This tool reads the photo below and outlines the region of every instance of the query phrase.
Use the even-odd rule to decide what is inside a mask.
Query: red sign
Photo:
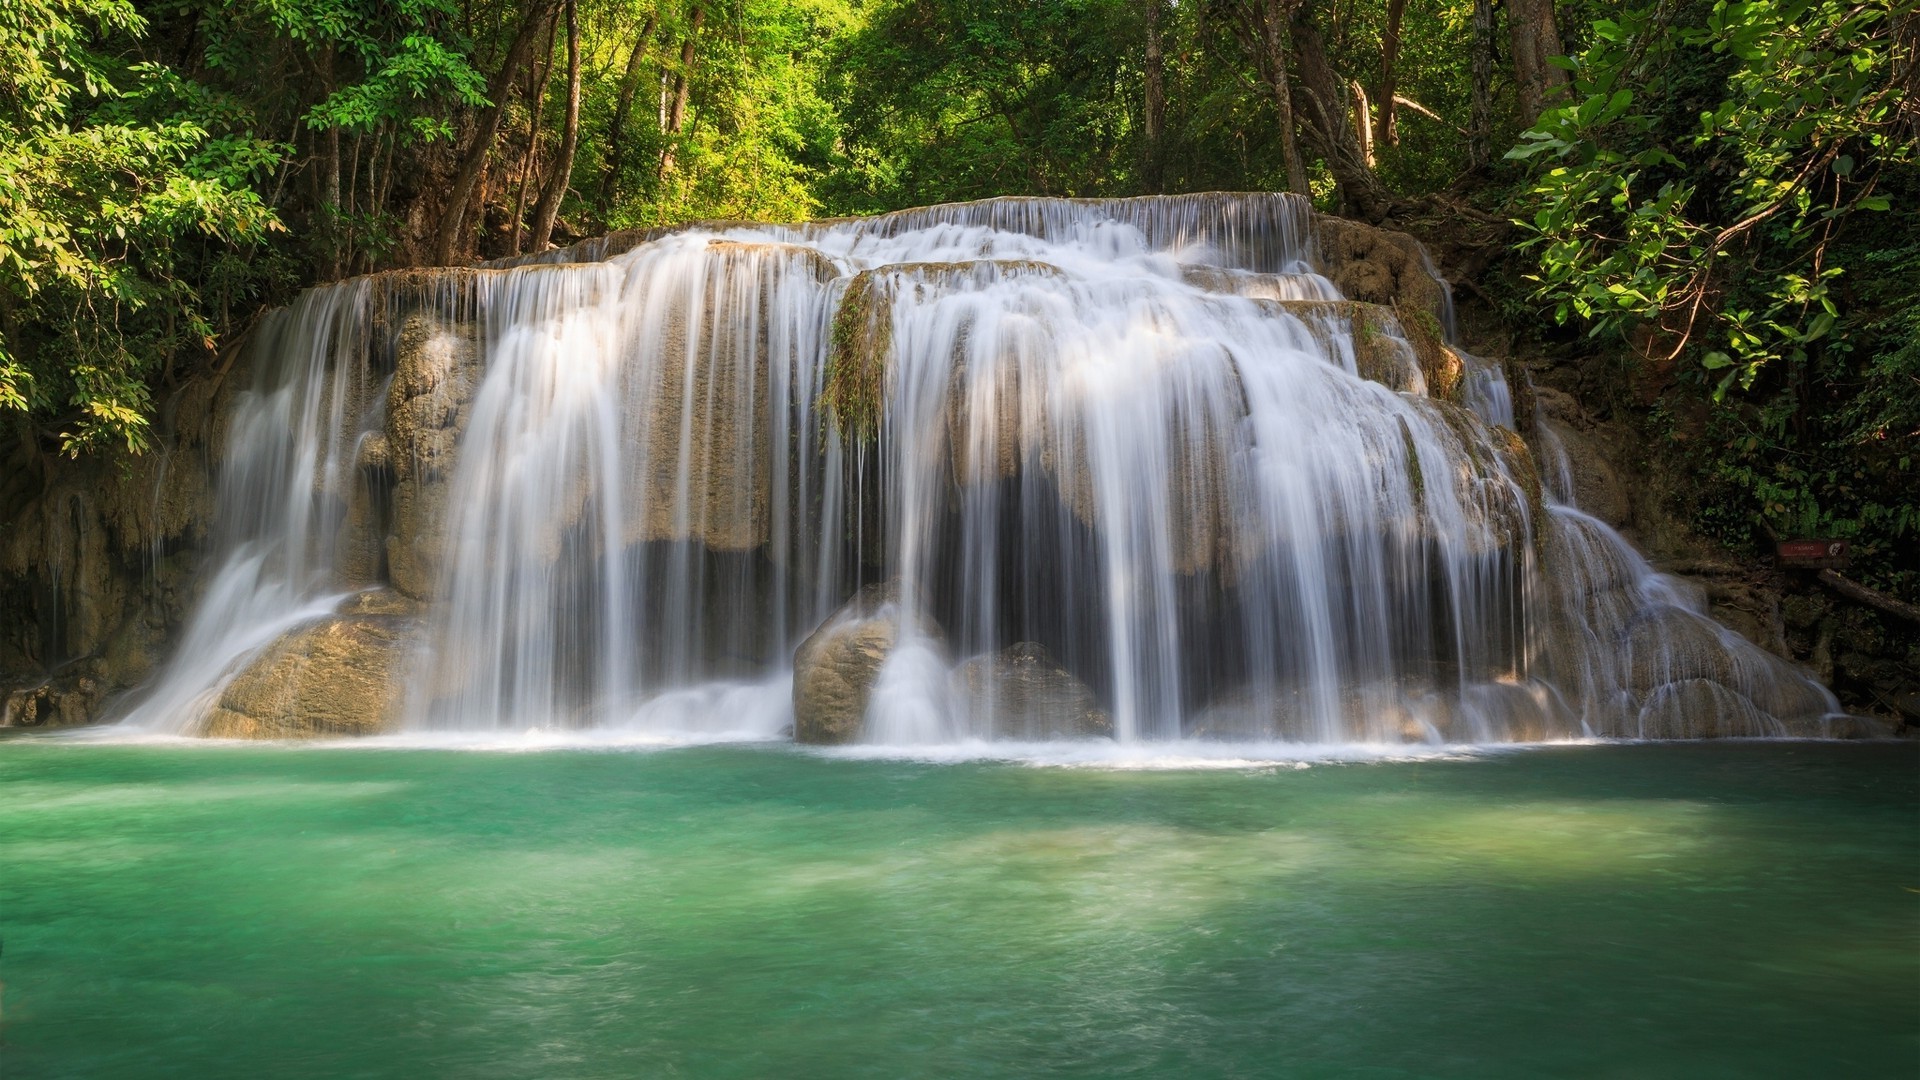
[[[1776,546],[1777,561],[1784,566],[1819,568],[1832,568],[1846,565],[1849,543],[1843,540],[1815,539],[1801,539],[1779,542]]]

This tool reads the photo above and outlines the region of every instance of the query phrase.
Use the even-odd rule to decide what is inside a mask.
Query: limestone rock
[[[901,617],[897,585],[869,585],[835,613],[797,647],[794,658],[794,739],[800,743],[841,744],[857,740],[864,726],[865,713],[878,672],[900,639]]]
[[[341,614],[295,629],[271,646],[226,686],[200,733],[215,738],[296,738],[375,734],[397,725],[402,669],[413,624],[408,617],[376,614]],[[401,600],[387,605],[376,599],[361,606],[371,608],[404,606]]]
[[[192,379],[161,404],[150,450],[136,456],[104,452],[74,460],[42,461],[31,443],[6,440],[0,447],[0,694],[16,724],[71,724],[95,721],[108,696],[145,678],[159,661],[167,634],[181,623],[197,594],[212,513],[215,442],[232,384],[246,381],[231,370],[228,376]]]
[[[981,729],[991,731],[993,737],[1029,740],[1113,736],[1112,717],[1099,706],[1091,689],[1055,661],[1042,645],[1022,641],[997,653],[978,656],[963,663],[955,673],[956,690]]]
[[[1355,301],[1290,300],[1273,302],[1275,308],[1300,319],[1332,355],[1350,347],[1358,375],[1401,392],[1421,394],[1455,403],[1462,401],[1464,363],[1459,355],[1440,341],[1437,324],[1429,325],[1432,319],[1403,314],[1381,304]]]
[[[1411,235],[1316,213],[1313,223],[1319,269],[1347,299],[1393,307],[1414,318],[1432,319],[1438,337],[1438,321],[1447,308],[1447,294],[1422,246]]]
[[[1589,436],[1558,420],[1548,419],[1544,425],[1548,439],[1557,441],[1565,459],[1555,463],[1562,466],[1569,491],[1560,493],[1570,497],[1577,508],[1617,528],[1627,523],[1632,507],[1625,488],[1607,457]]]
[[[1660,687],[1648,696],[1639,713],[1638,730],[1625,733],[1633,737],[1660,739],[1767,737],[1785,734],[1784,726],[1744,696],[1720,683],[1704,679],[1685,679]]]
[[[392,471],[391,530],[386,542],[389,577],[394,587],[419,600],[429,597],[434,587],[444,540],[448,481],[481,372],[478,344],[472,337],[472,328],[459,326],[424,311],[414,311],[402,321],[395,350],[395,370],[388,394],[386,430],[378,450]]]
[[[771,535],[773,463],[779,457],[766,442],[773,427],[771,379],[777,317],[771,301],[782,281],[803,276],[821,284],[834,276],[834,267],[817,252],[793,244],[714,242],[706,250],[713,264],[704,277],[705,295],[678,288],[665,297],[650,324],[649,361],[631,368],[633,377],[625,381],[624,423],[637,437],[627,450],[624,543],[667,540],[695,541],[714,551],[747,551],[764,546]],[[758,309],[734,300],[744,294]],[[585,506],[584,488],[574,505]]]
[[[84,674],[68,674],[41,681],[32,685],[0,690],[0,728],[58,728],[82,725],[94,721],[107,692],[107,685],[100,679]]]

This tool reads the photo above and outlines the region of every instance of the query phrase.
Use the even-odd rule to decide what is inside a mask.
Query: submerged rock
[[[975,722],[975,730],[989,732],[992,737],[1032,740],[1095,737],[1110,738],[1114,732],[1111,716],[1101,709],[1091,689],[1057,662],[1041,644],[1022,641],[999,652],[975,657],[960,665],[954,677],[958,695]]]

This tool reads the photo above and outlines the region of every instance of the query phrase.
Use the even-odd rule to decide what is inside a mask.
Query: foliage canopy
[[[1632,360],[1669,437],[1697,445],[1698,523],[1732,543],[1809,530],[1857,537],[1883,587],[1920,591],[1912,469],[1920,426],[1920,182],[1915,179],[1916,18],[1911,0],[1501,0],[358,0],[0,0],[0,413],[41,454],[141,449],[161,390],[210,363],[260,309],[313,282],[387,267],[516,255],[600,231],[715,218],[793,219],[1007,194],[1095,196],[1220,189],[1304,189],[1325,207],[1414,227],[1436,215],[1514,225],[1519,251],[1499,251],[1483,284],[1531,324],[1541,312]]]

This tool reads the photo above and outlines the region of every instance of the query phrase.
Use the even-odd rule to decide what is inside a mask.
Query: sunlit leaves
[[[1912,161],[1913,147],[1887,142],[1899,89],[1892,78],[1896,56],[1886,3],[1856,5],[1830,0],[1720,0],[1697,30],[1674,27],[1675,10],[1663,2],[1595,23],[1590,46],[1572,65],[1575,92],[1568,103],[1543,115],[1508,157],[1533,166],[1532,217],[1521,222],[1539,259],[1535,293],[1564,321],[1578,316],[1595,334],[1621,334],[1649,324],[1676,354],[1691,348],[1718,377],[1716,393],[1751,387],[1768,364],[1804,358],[1804,347],[1832,329],[1834,311],[1828,285],[1844,268],[1821,260],[1836,221],[1855,211],[1886,210],[1890,202],[1873,191],[1878,170]],[[1689,131],[1663,130],[1655,110],[1636,107],[1636,85],[1643,105],[1677,71],[1698,66],[1698,54],[1727,54],[1738,61],[1727,76],[1722,99]],[[1725,303],[1730,291],[1742,292],[1752,304]]]
[[[0,343],[0,411],[53,413],[59,417],[61,445],[72,453],[109,444],[137,450],[144,442],[150,399],[147,372],[184,335],[211,336],[194,308],[196,292],[175,270],[175,249],[195,237],[230,245],[256,241],[278,225],[249,182],[280,161],[280,148],[253,138],[212,138],[200,118],[174,107],[199,100],[190,87],[157,64],[120,64],[96,50],[96,38],[138,34],[144,26],[129,5],[108,0],[12,0],[0,6],[0,309],[7,314]]]

